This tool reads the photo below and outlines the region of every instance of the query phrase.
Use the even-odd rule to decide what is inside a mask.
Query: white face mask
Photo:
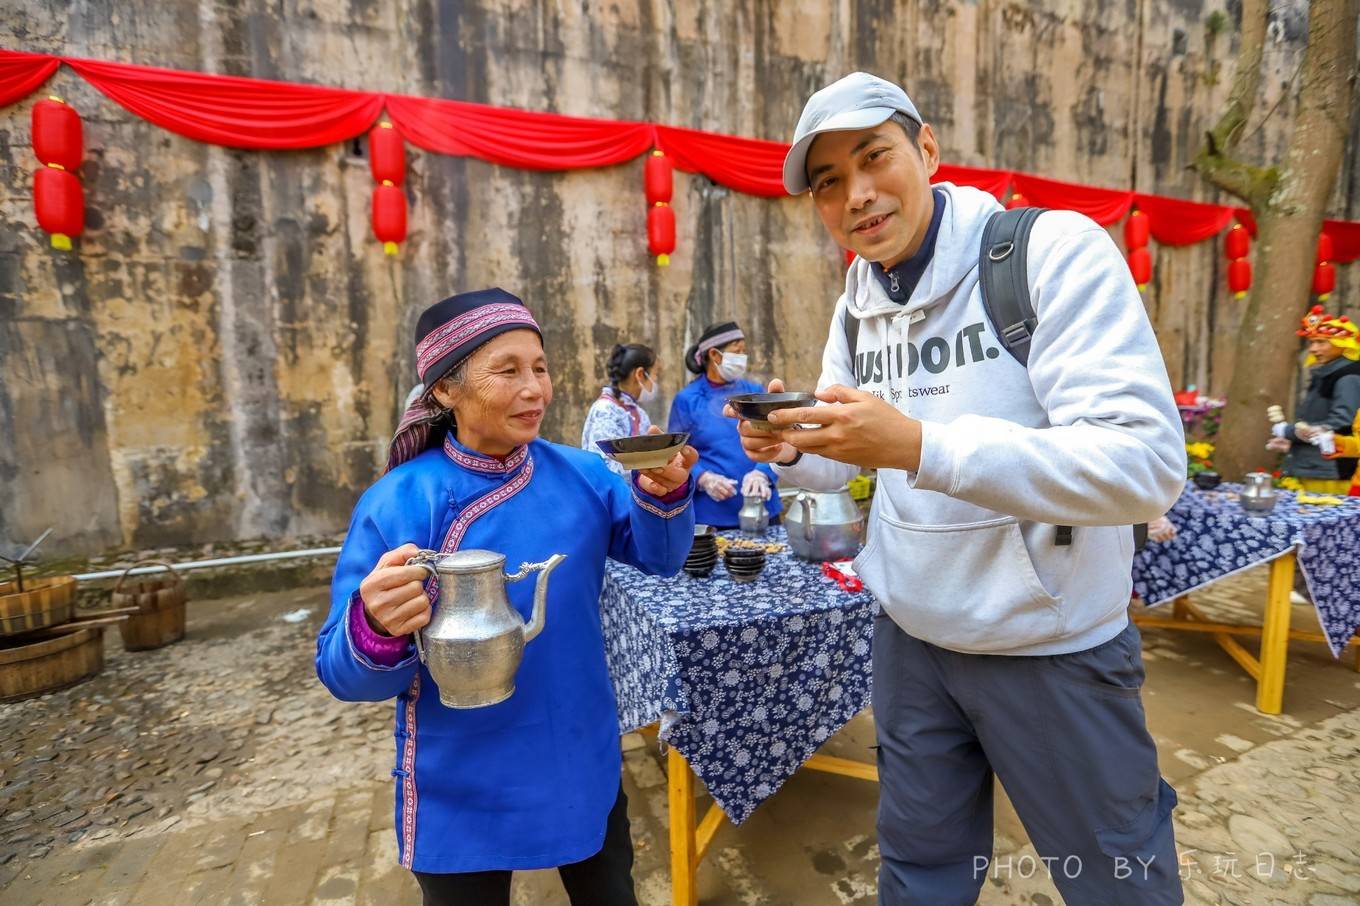
[[[641,386],[640,392],[638,398],[639,403],[648,403],[652,401],[656,398],[658,391],[658,384],[654,379],[650,386]]]
[[[730,382],[739,379],[747,372],[748,356],[744,354],[730,353],[722,353],[722,357],[718,365],[718,371],[721,377]]]

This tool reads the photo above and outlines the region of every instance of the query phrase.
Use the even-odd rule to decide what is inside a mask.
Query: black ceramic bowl
[[[772,430],[773,426],[766,420],[770,413],[782,409],[812,407],[818,402],[813,394],[804,392],[784,392],[782,393],[755,393],[729,397],[727,401],[741,418],[748,420],[757,428],[763,430]]]
[[[1214,471],[1201,471],[1194,476],[1192,480],[1196,486],[1202,490],[1210,490],[1218,486],[1222,480],[1220,474]]]
[[[659,468],[665,466],[675,454],[683,449],[689,438],[689,433],[645,434],[597,441],[596,445],[608,456],[630,470]]]

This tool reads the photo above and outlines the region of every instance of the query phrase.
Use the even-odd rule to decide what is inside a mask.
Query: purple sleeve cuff
[[[377,665],[389,667],[395,666],[408,656],[408,650],[411,644],[409,636],[393,637],[381,635],[370,626],[365,614],[363,602],[357,590],[351,597],[348,620],[349,633],[351,642],[356,651]]]
[[[667,505],[673,504],[687,498],[689,494],[690,479],[687,479],[685,483],[669,494],[663,497],[658,498],[661,503]]]
[[[673,518],[686,510],[690,503],[694,486],[693,480],[689,479],[681,486],[663,498],[655,497],[642,490],[638,482],[638,474],[633,472],[630,483],[634,500],[644,510],[664,519]]]

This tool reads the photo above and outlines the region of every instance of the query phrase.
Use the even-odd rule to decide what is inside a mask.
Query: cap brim
[[[897,110],[891,107],[870,107],[840,113],[828,118],[814,130],[792,145],[784,161],[782,178],[785,189],[791,195],[797,195],[809,189],[806,171],[806,158],[811,145],[819,135],[827,132],[848,131],[863,129],[878,125],[889,119]]]

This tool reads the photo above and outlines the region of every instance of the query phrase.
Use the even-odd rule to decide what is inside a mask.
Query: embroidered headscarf
[[[450,414],[433,399],[433,391],[436,384],[465,361],[479,348],[500,334],[519,329],[532,329],[542,340],[542,332],[531,314],[520,299],[498,287],[451,296],[427,308],[419,318],[416,331],[416,368],[425,390],[406,408],[390,444],[386,471],[390,471],[440,442],[450,423]]]

